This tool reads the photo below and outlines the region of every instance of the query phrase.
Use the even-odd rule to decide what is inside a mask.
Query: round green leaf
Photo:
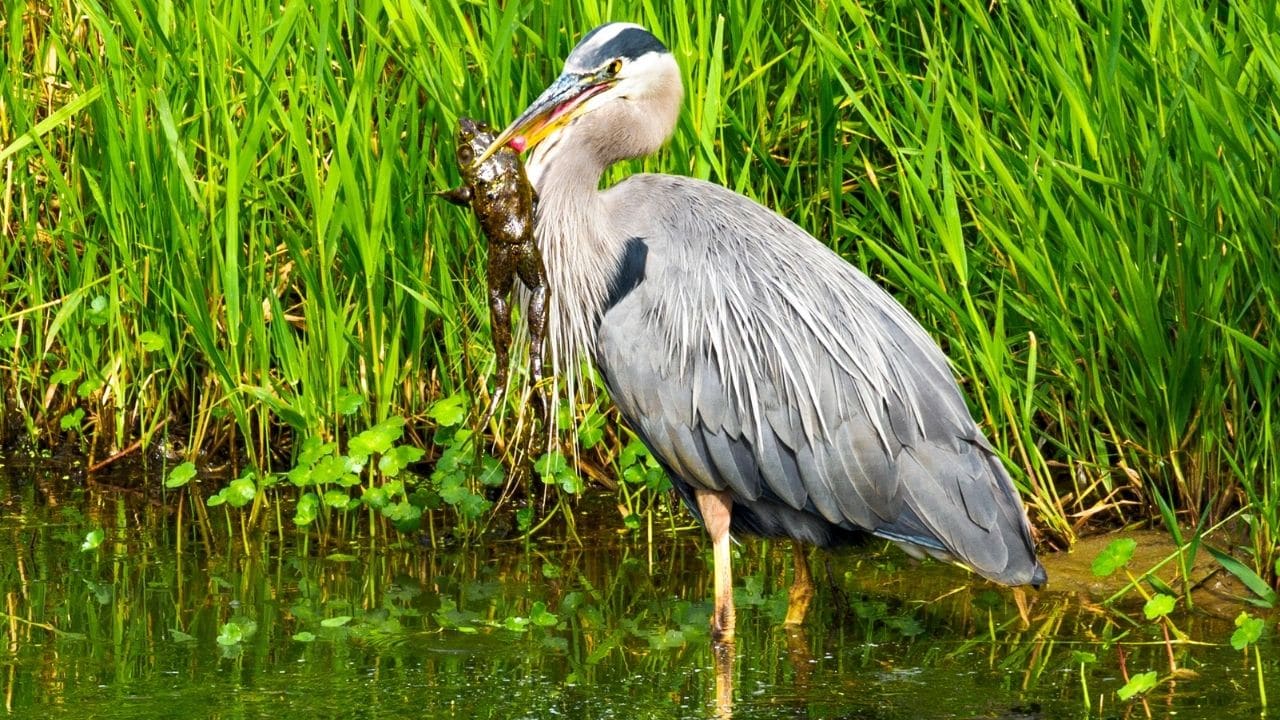
[[[368,506],[375,509],[380,509],[387,505],[388,501],[388,494],[385,489],[378,487],[363,488],[362,501]]]
[[[563,454],[559,452],[550,452],[544,454],[535,462],[534,467],[535,471],[543,478],[544,482],[555,482],[554,478],[561,473],[567,468],[567,462]]]
[[[69,384],[78,379],[80,375],[80,371],[72,368],[65,368],[54,372],[50,376],[49,381],[50,385]]]
[[[1093,664],[1097,662],[1097,655],[1091,652],[1077,650],[1072,652],[1072,657],[1073,661],[1083,665]]]
[[[104,530],[99,528],[91,531],[87,533],[81,547],[81,551],[90,551],[99,547],[105,538],[105,534]]]
[[[505,471],[500,461],[488,455],[484,455],[481,459],[480,464],[479,479],[482,484],[489,487],[494,487],[501,486],[505,479]]]
[[[1242,611],[1235,621],[1237,629],[1232,635],[1230,641],[1234,649],[1242,650],[1260,639],[1265,628],[1265,621],[1260,618],[1254,618],[1246,611]]]
[[[166,488],[177,488],[185,485],[195,477],[196,473],[196,469],[194,463],[188,461],[176,466],[170,473],[164,484]]]
[[[440,400],[433,404],[428,411],[429,416],[433,418],[440,426],[450,427],[460,424],[465,417],[464,397],[460,392]]]
[[[364,401],[363,397],[348,388],[341,388],[335,401],[335,408],[341,415],[351,415],[357,411]]]
[[[1121,700],[1127,700],[1137,695],[1146,693],[1157,685],[1157,675],[1155,671],[1146,672],[1134,675],[1124,686],[1117,691],[1117,694]]]
[[[351,456],[367,458],[371,454],[387,452],[402,435],[405,423],[404,419],[398,416],[389,418],[352,438],[349,444],[348,451]]]
[[[243,629],[237,624],[232,621],[221,626],[221,631],[217,637],[217,641],[220,645],[227,646],[235,645],[241,642],[244,636]]]
[[[536,625],[543,627],[549,627],[554,626],[559,622],[558,618],[555,614],[548,611],[544,602],[540,601],[534,603],[530,613],[530,620]]]
[[[345,490],[337,489],[332,489],[325,492],[323,498],[324,504],[329,507],[337,509],[346,509],[352,500]]]
[[[231,482],[222,492],[229,504],[238,508],[243,507],[252,501],[256,494],[256,486],[253,476],[250,474]]]
[[[1130,538],[1122,538],[1111,542],[1107,547],[1103,549],[1093,561],[1091,566],[1093,574],[1098,577],[1107,577],[1126,565],[1132,557],[1137,545],[1136,541]]]
[[[1163,594],[1157,594],[1147,601],[1144,607],[1144,614],[1147,619],[1152,620],[1166,615],[1174,610],[1175,604],[1175,599],[1169,595]]]
[[[319,501],[315,494],[307,493],[298,502],[293,520],[296,525],[304,527],[314,522],[317,517],[317,513]]]
[[[166,345],[165,339],[158,333],[151,331],[146,331],[139,335],[139,343],[144,351],[153,352],[164,349]]]

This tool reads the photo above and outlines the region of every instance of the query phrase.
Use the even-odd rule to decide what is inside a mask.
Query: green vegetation
[[[643,167],[712,178],[757,198],[799,222],[885,283],[944,344],[989,435],[1008,457],[1044,536],[1063,546],[1087,525],[1163,518],[1167,526],[1207,528],[1236,513],[1244,531],[1213,539],[1274,588],[1280,556],[1280,354],[1272,343],[1280,310],[1280,103],[1280,34],[1275,3],[1105,0],[770,3],[527,3],[348,0],[218,3],[207,0],[62,0],[6,4],[0,90],[0,373],[7,433],[46,448],[71,439],[99,462],[129,447],[164,448],[186,461],[230,460],[234,475],[196,492],[187,513],[208,530],[220,511],[229,525],[288,524],[270,498],[299,499],[293,521],[341,530],[363,510],[395,527],[413,518],[481,529],[504,497],[537,497],[553,508],[584,489],[554,458],[577,457],[581,474],[615,489],[630,528],[653,506],[638,491],[655,483],[604,403],[564,410],[596,436],[591,448],[553,447],[538,471],[526,455],[532,430],[518,403],[482,433],[459,436],[486,402],[492,369],[481,276],[484,248],[470,219],[431,195],[455,183],[451,135],[462,113],[505,123],[539,92],[581,32],[608,18],[643,21],[669,42],[686,75],[689,102],[669,149]],[[395,484],[414,449],[425,450],[426,481]],[[369,431],[386,450],[352,448]]]

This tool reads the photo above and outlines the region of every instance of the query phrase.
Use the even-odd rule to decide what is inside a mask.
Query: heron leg
[[[708,491],[699,489],[695,491],[699,511],[713,544],[714,586],[714,607],[711,623],[712,639],[723,642],[731,641],[734,635],[735,615],[732,587],[730,534],[729,530],[731,517],[732,499],[727,492]]]
[[[802,625],[810,603],[815,593],[815,588],[808,564],[807,552],[802,544],[796,540],[792,540],[794,573],[793,583],[790,589],[788,609],[784,624],[790,626]]]

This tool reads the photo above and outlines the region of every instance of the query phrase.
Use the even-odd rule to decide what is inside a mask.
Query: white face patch
[[[664,76],[662,68],[673,63],[671,56],[666,53],[661,54],[650,52],[624,64],[618,77],[619,81],[610,91],[603,94],[612,97],[640,97],[649,93],[655,83],[661,82]]]

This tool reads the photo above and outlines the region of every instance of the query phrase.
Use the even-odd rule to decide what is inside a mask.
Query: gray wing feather
[[[735,495],[750,501],[758,500],[763,493],[761,472],[754,456],[744,443],[735,441],[723,432],[715,432],[704,426],[702,436],[712,462],[714,472],[734,491]]]
[[[771,426],[759,434],[753,445],[764,480],[770,492],[793,509],[800,510],[804,509],[809,500],[808,478],[803,477],[800,473],[792,451],[781,440]]]
[[[957,456],[929,442],[907,450],[901,456],[902,483],[908,495],[908,500],[922,522],[952,553],[977,569],[1004,570],[1008,564],[1009,550],[1005,542],[994,542],[990,534],[991,527],[983,528],[976,523],[970,525],[956,522],[956,515],[970,503],[979,501],[982,494],[981,486],[988,482],[984,476],[979,482],[967,474],[967,460],[961,460],[962,467],[957,467]]]
[[[847,530],[857,528],[952,555],[987,576],[1006,582],[1030,582],[1044,574],[1035,560],[1026,517],[1011,481],[971,418],[940,349],[900,305],[864,275],[781,216],[720,187],[685,178],[639,174],[604,195],[619,226],[648,245],[643,281],[606,311],[600,321],[595,358],[622,413],[669,468],[693,488],[729,489],[739,504],[780,504],[786,517],[808,515]]]

